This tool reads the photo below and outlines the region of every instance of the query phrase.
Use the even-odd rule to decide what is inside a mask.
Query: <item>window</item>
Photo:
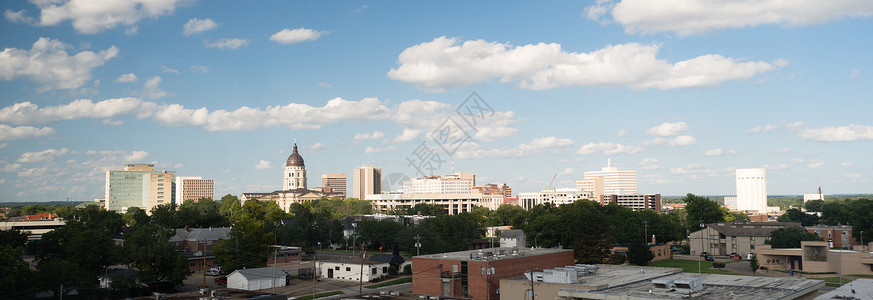
[[[338,267],[337,265],[335,268],[336,271],[339,271],[340,269],[339,265]]]
[[[379,269],[376,268],[372,268],[371,270],[371,274],[374,275],[378,274],[377,273],[377,270]]]
[[[388,271],[388,267],[383,267],[382,270],[383,273],[387,273]]]
[[[351,267],[346,267],[346,271],[351,271]]]

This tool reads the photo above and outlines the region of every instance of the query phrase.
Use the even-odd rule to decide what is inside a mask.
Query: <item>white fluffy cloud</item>
[[[353,138],[354,141],[359,141],[376,139],[380,139],[385,137],[384,133],[379,131],[375,131],[372,133],[360,133],[356,134]]]
[[[675,147],[680,146],[688,146],[693,145],[696,143],[696,139],[693,137],[689,135],[680,135],[682,136],[678,136],[671,140],[669,142],[670,145]]]
[[[183,35],[188,36],[195,34],[200,33],[214,29],[218,27],[218,24],[211,19],[201,19],[193,18],[188,20],[188,22],[183,25]]]
[[[170,94],[169,93],[160,89],[159,85],[162,80],[160,76],[156,76],[146,81],[144,85],[143,94],[146,98],[153,99],[157,99],[165,97]]]
[[[193,71],[203,74],[205,74],[209,72],[209,67],[200,65],[193,65],[189,68]]]
[[[39,162],[52,161],[57,157],[65,155],[71,152],[68,148],[63,148],[61,149],[48,149],[43,151],[37,152],[29,152],[23,153],[17,161],[17,162],[22,163]]]
[[[400,149],[398,148],[393,146],[381,147],[383,148],[377,147],[373,147],[369,146],[365,148],[364,152],[368,154],[377,153],[387,152],[396,151]]]
[[[399,66],[390,70],[386,76],[392,79],[414,84],[419,88],[430,91],[444,91],[448,88],[488,82],[497,79],[501,82],[518,82],[518,88],[539,90],[573,86],[596,86],[600,87],[625,86],[635,89],[669,89],[710,86],[715,86],[727,81],[747,79],[759,74],[776,69],[788,63],[784,60],[778,60],[773,63],[727,58],[717,54],[708,54],[674,63],[656,57],[661,46],[634,43],[611,45],[588,53],[564,51],[560,44],[531,44],[520,46],[482,40],[463,41],[457,38],[440,37],[429,42],[425,42],[405,49],[398,57]]]
[[[163,73],[172,73],[178,75],[181,73],[177,70],[176,69],[165,66],[161,66],[160,68]]]
[[[224,38],[213,42],[204,41],[204,47],[208,48],[229,49],[237,49],[242,47],[246,47],[251,42],[247,39],[231,38]]]
[[[782,121],[777,124],[767,124],[763,126],[758,126],[747,130],[747,133],[766,133],[777,129],[784,128],[790,130],[796,130],[802,127],[804,123],[799,121],[795,122],[790,122]]]
[[[680,122],[672,123],[666,122],[651,128],[647,130],[647,134],[658,136],[676,136],[682,134],[688,130],[688,125],[684,122]]]
[[[626,154],[632,154],[637,153],[643,150],[643,147],[637,146],[624,145],[616,143],[606,142],[600,142],[598,143],[589,143],[584,145],[577,150],[576,153],[585,155],[600,152],[605,155]]]
[[[533,154],[542,153],[556,153],[568,149],[575,143],[571,139],[553,137],[546,137],[536,138],[525,144],[521,144],[517,147],[509,148],[479,149],[477,144],[457,151],[455,156],[458,158],[470,158],[507,157],[525,157]]]
[[[14,140],[39,137],[54,134],[55,130],[51,128],[46,127],[40,128],[28,126],[24,126],[14,127],[4,124],[0,124],[0,141]]]
[[[800,138],[825,142],[852,141],[865,140],[869,140],[873,139],[873,126],[851,124],[851,125],[836,127],[828,127],[812,129],[803,129],[798,135]]]
[[[153,18],[172,14],[178,4],[185,0],[127,0],[105,1],[77,0],[50,0],[48,1],[32,1],[40,11],[40,16],[38,20],[25,15],[25,11],[14,12],[7,9],[6,14],[7,19],[13,22],[21,22],[41,26],[53,26],[66,21],[72,21],[72,25],[79,33],[91,34],[114,28],[120,25],[135,28],[136,23],[145,18]]]
[[[63,120],[70,120],[82,118],[109,118],[125,114],[138,114],[138,117],[144,117],[148,115],[158,107],[155,103],[145,102],[135,98],[117,98],[101,101],[96,103],[91,100],[85,99],[76,100],[68,104],[64,104],[55,106],[40,107],[34,103],[26,102],[17,103],[0,109],[0,122],[16,124],[41,124]]]
[[[115,81],[116,82],[134,82],[138,80],[138,77],[133,73],[127,73],[129,74],[124,74],[118,77]]]
[[[663,0],[659,1],[635,0],[605,1],[601,0],[594,5],[587,7],[583,15],[602,24],[609,22],[603,16],[611,15],[613,21],[622,25],[627,33],[653,34],[663,32],[670,32],[682,35],[693,35],[731,28],[753,27],[768,24],[775,24],[790,27],[795,27],[827,22],[849,17],[868,17],[873,15],[873,2],[862,0],[838,0],[828,1],[806,0],[785,1],[775,0],[743,1],[719,0]]]
[[[322,31],[318,31],[310,29],[304,28],[288,29],[286,28],[274,34],[270,38],[269,40],[277,42],[281,44],[293,44],[306,41],[312,41],[316,40],[327,32]]]
[[[254,166],[254,169],[270,169],[272,168],[272,164],[270,161],[262,160],[258,163],[258,164]]]
[[[726,154],[733,155],[737,153],[737,151],[732,149],[726,150],[725,150],[721,148],[715,148],[717,149],[713,149],[704,151],[704,155],[707,156],[721,156]]]
[[[0,52],[0,78],[8,81],[20,77],[26,77],[43,85],[37,90],[41,92],[56,89],[74,89],[80,87],[92,78],[91,71],[118,55],[119,50],[114,46],[98,52],[84,51],[71,55],[66,51],[70,46],[58,40],[47,38],[40,38],[35,42],[30,50],[7,48]]]

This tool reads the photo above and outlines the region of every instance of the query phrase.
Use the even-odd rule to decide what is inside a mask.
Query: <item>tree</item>
[[[220,214],[232,224],[240,217],[239,213],[242,207],[239,199],[235,195],[227,194],[220,199],[219,210]]]
[[[820,200],[811,200],[804,203],[803,206],[807,211],[814,212],[821,212],[824,204],[824,201]]]
[[[599,210],[603,208],[598,204],[592,201],[576,201],[572,205],[565,207],[564,217],[570,224],[568,232],[571,236],[575,256],[577,263],[594,263],[598,264],[607,261],[612,255],[612,249],[615,244],[615,240],[609,219]]]
[[[648,244],[641,242],[630,243],[628,247],[627,261],[635,265],[645,266],[654,259],[655,255],[649,248]]]
[[[141,223],[134,230],[124,237],[123,251],[124,255],[123,261],[140,271],[140,281],[145,282],[169,282],[176,285],[181,285],[183,280],[191,274],[187,259],[168,241],[173,231],[153,224]]]
[[[54,279],[61,283],[66,281],[92,283],[96,280],[96,276],[108,266],[116,263],[118,252],[114,243],[105,229],[93,224],[101,224],[101,222],[96,222],[86,226],[86,223],[77,221],[68,221],[66,225],[44,234],[41,240],[35,242],[32,250],[34,254],[40,279]],[[54,272],[66,273],[62,275],[51,274]],[[118,216],[119,220],[121,216],[113,212],[108,212]]]
[[[271,253],[270,246],[273,240],[273,234],[264,232],[264,221],[255,219],[243,218],[235,223],[229,233],[230,238],[219,240],[217,244],[213,247],[213,252],[219,264],[223,266],[223,270],[227,272],[231,272],[237,269],[246,268],[253,268],[266,266],[267,260]]]
[[[0,294],[11,299],[16,298],[26,298],[21,292],[29,290],[28,286],[33,277],[28,264],[23,259],[23,247],[15,247],[7,243],[5,234],[0,240],[0,264],[3,270],[0,274]]]
[[[756,254],[753,253],[751,256],[751,259],[749,260],[750,268],[754,275],[759,268],[760,267],[759,264]]]
[[[690,193],[682,200],[687,204],[685,209],[687,213],[686,220],[686,226],[689,231],[698,231],[700,223],[706,224],[720,222],[724,222],[724,216],[718,203],[705,197],[701,197]]]
[[[773,248],[801,248],[801,241],[819,241],[823,239],[817,234],[808,232],[801,227],[790,227],[786,228],[782,228],[772,231],[768,242]]]
[[[849,213],[845,204],[843,201],[828,201],[823,204],[821,208],[821,215],[820,219],[821,223],[828,225],[834,225],[847,224],[849,217]]]
[[[507,204],[502,204],[495,210],[490,214],[488,222],[488,226],[507,226],[512,225],[513,220],[520,218],[524,218],[525,213],[524,209],[517,205]]]
[[[28,235],[15,228],[7,230],[0,230],[0,246],[8,246],[12,248],[23,248],[28,240],[27,236]]]
[[[803,212],[799,209],[795,208],[792,208],[785,211],[785,213],[777,219],[780,222],[796,222],[801,223],[802,226],[812,226],[817,224],[819,219],[818,216],[809,214]]]
[[[417,215],[434,216],[445,215],[446,213],[445,208],[439,205],[433,204],[428,204],[420,203],[401,211],[401,215]]]
[[[152,219],[147,215],[145,211],[138,207],[129,207],[126,212],[122,217],[125,223],[129,226],[135,227],[150,223]]]

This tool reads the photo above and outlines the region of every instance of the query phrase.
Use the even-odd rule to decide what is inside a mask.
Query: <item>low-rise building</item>
[[[542,188],[540,192],[527,192],[518,194],[520,205],[526,210],[540,204],[551,203],[557,206],[561,205],[570,204],[578,200],[585,200],[592,199],[593,195],[588,192],[580,192],[575,188],[556,188],[549,186]]]
[[[568,300],[583,299],[612,299],[635,300],[664,299],[715,299],[738,300],[761,299],[809,299],[815,296],[818,289],[824,286],[824,281],[795,278],[784,278],[711,274],[683,273],[681,269],[649,267],[629,267],[606,265],[569,265],[564,267],[529,273],[522,276],[500,280],[501,300],[550,299]]]
[[[873,275],[873,253],[865,251],[830,249],[828,242],[822,241],[803,241],[800,248],[780,248],[774,249],[769,245],[762,245],[756,249],[757,258],[760,266],[770,270],[790,270],[812,273],[833,273]]]
[[[227,276],[227,287],[233,289],[247,290],[250,291],[278,287],[286,286],[286,272],[281,269],[277,269],[273,267],[261,267],[263,268],[241,269],[236,270]]]
[[[526,237],[525,233],[521,230],[504,230],[500,232],[500,248],[521,248],[526,247]]]
[[[601,195],[599,200],[601,205],[607,205],[610,203],[615,203],[620,206],[631,208],[632,210],[651,209],[657,211],[661,211],[662,207],[661,198],[661,194],[614,194],[610,195]]]
[[[65,221],[61,218],[54,217],[56,218],[46,219],[39,219],[42,217],[36,217],[28,221],[24,220],[0,221],[0,230],[11,230],[16,229],[27,235],[28,239],[32,241],[41,239],[43,234],[65,225]]]
[[[756,247],[764,244],[769,238],[771,233],[776,230],[781,228],[796,227],[801,227],[801,223],[789,222],[718,222],[704,225],[704,229],[691,233],[690,238],[690,246],[691,254],[695,255],[705,252],[717,256],[726,256],[732,253],[736,253],[741,256],[746,257],[749,253],[754,253]]]
[[[413,293],[427,295],[459,297],[469,297],[477,299],[497,299],[504,296],[504,292],[499,293],[501,279],[512,277],[521,276],[524,272],[535,271],[572,264],[574,260],[573,250],[565,249],[497,248],[483,249],[416,256],[412,258],[413,281],[412,286]]]
[[[852,226],[843,225],[839,226],[826,226],[821,225],[817,226],[813,226],[805,227],[806,231],[812,233],[816,233],[829,243],[829,247],[834,248],[851,248],[852,245],[858,245],[861,243],[852,236]]]
[[[322,278],[335,279],[349,281],[360,281],[369,282],[374,279],[389,274],[390,261],[376,260],[366,258],[362,260],[348,259],[350,260],[327,260],[317,262],[318,276]]]
[[[194,228],[187,227],[176,229],[174,234],[168,241],[176,247],[188,260],[189,269],[193,272],[200,271],[204,271],[217,266],[215,257],[212,253],[213,248],[219,239],[228,239],[231,227],[201,228]]]

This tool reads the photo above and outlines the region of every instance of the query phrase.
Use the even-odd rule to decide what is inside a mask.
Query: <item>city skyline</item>
[[[441,155],[442,163],[428,175],[475,172],[478,184],[507,183],[515,193],[538,191],[556,176],[554,187],[574,187],[587,171],[601,170],[610,158],[617,168],[637,171],[637,193],[671,195],[697,194],[734,195],[736,169],[765,168],[768,195],[801,195],[822,188],[825,194],[873,193],[873,163],[864,155],[873,145],[873,122],[869,120],[873,42],[873,3],[862,1],[791,3],[765,1],[740,8],[723,1],[661,1],[656,10],[643,0],[562,2],[547,6],[515,1],[496,6],[485,3],[341,3],[333,5],[291,2],[224,3],[137,0],[110,6],[74,0],[55,3],[4,1],[0,48],[0,188],[3,202],[72,200],[89,201],[104,195],[105,172],[131,164],[154,163],[157,170],[175,170],[177,175],[215,179],[215,195],[281,190],[284,164],[296,139],[310,181],[337,172],[352,178],[352,169],[369,164],[382,169],[383,190],[396,189],[398,179],[422,175],[411,161],[423,143]],[[446,125],[455,125],[465,132],[451,143],[437,144]],[[482,109],[481,119],[463,119],[471,103]]]

